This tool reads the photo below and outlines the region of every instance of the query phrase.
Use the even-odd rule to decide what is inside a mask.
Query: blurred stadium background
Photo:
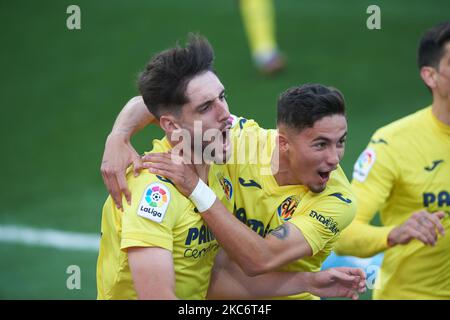
[[[354,162],[376,128],[425,106],[430,102],[429,94],[420,81],[415,60],[418,39],[426,28],[449,18],[450,4],[449,0],[413,1],[324,0],[314,1],[290,0],[276,1],[278,43],[288,58],[288,70],[274,78],[262,77],[254,70],[236,1],[180,0],[120,0],[0,1],[0,33],[2,41],[0,83],[2,167],[0,225],[0,299],[92,299],[96,298],[95,271],[97,253],[90,243],[85,246],[71,235],[46,232],[47,239],[53,246],[38,244],[33,231],[46,229],[99,235],[101,208],[107,195],[99,170],[105,139],[117,114],[126,101],[136,94],[135,83],[136,75],[152,54],[173,45],[178,40],[183,44],[189,31],[200,32],[209,38],[216,51],[216,68],[227,89],[230,108],[236,114],[256,119],[266,127],[274,127],[276,97],[285,88],[307,82],[318,82],[337,87],[344,93],[348,105],[349,136],[343,167],[350,177]],[[81,9],[81,30],[66,29],[67,7],[76,3]],[[381,30],[368,30],[366,9],[371,3],[381,7]],[[81,290],[70,290],[66,288],[67,267],[75,264],[81,269]],[[133,141],[140,151],[149,149],[151,138],[161,136],[161,130],[144,129]],[[332,258],[326,265],[335,265],[346,261]],[[371,298],[370,292],[363,297]]]

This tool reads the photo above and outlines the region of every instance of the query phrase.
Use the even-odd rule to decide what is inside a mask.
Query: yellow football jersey
[[[131,207],[124,202],[124,212],[119,211],[115,206],[111,197],[107,199],[103,208],[101,229],[102,233],[97,268],[97,279],[98,299],[136,299],[137,297],[128,263],[127,248],[134,247],[160,247],[171,251],[173,257],[176,281],[176,296],[181,299],[205,299],[213,262],[219,247],[217,242],[189,199],[180,194],[169,179],[152,174],[145,170],[138,177],[134,177],[130,170],[127,174],[127,181],[133,196]],[[225,165],[211,165],[208,178],[210,186],[229,210],[233,209],[233,190]],[[171,147],[166,138],[153,141],[154,147],[152,152],[167,152]]]
[[[233,186],[235,186],[235,214],[238,219],[245,223],[254,231],[264,237],[271,231],[286,222],[294,224],[301,232],[312,248],[313,256],[300,259],[283,267],[281,271],[306,271],[313,272],[320,271],[321,264],[330,253],[341,232],[352,220],[356,210],[354,198],[348,181],[341,167],[331,173],[326,189],[320,193],[313,193],[306,187],[302,185],[293,185],[279,186],[270,170],[270,162],[276,143],[277,131],[261,129],[255,121],[239,118],[233,129],[233,152],[229,168]],[[285,299],[319,299],[308,293],[282,298]],[[240,159],[240,163],[235,162]]]
[[[384,258],[374,291],[374,299],[450,299],[450,220],[448,216],[450,209],[450,127],[442,123],[432,114],[431,106],[392,123],[376,131],[368,145],[355,164],[352,186],[358,202],[358,208],[355,220],[345,232],[338,244],[338,253],[362,256],[370,256],[387,248],[387,236],[394,227],[403,223],[416,211],[424,209],[430,212],[443,211],[447,213],[442,222],[446,232],[446,236],[440,237],[434,247],[427,246],[418,240],[412,240],[408,245],[398,245],[385,251]],[[368,224],[379,210],[383,227],[375,227]]]

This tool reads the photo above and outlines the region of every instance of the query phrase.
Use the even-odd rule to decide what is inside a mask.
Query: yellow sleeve
[[[172,229],[174,228],[177,216],[181,214],[178,209],[176,198],[180,195],[175,191],[166,183],[162,181],[146,182],[150,180],[148,176],[141,179],[148,179],[145,183],[133,189],[134,186],[130,185],[133,201],[131,206],[125,206],[123,214],[123,220],[121,234],[121,249],[124,250],[130,247],[160,247],[172,251],[173,249],[173,240]]]
[[[337,254],[344,255],[352,255],[360,257],[369,257],[387,249],[387,238],[389,233],[396,226],[386,226],[382,227],[369,225],[376,213],[381,209],[390,195],[392,187],[397,176],[398,171],[393,153],[393,147],[384,135],[377,132],[372,138],[368,146],[362,153],[355,164],[352,183],[352,187],[358,204],[356,216],[352,224],[344,231],[335,248]]]
[[[342,231],[350,224],[354,217],[356,209],[356,205],[352,195],[339,193],[327,195],[316,195],[317,199],[309,204],[305,207],[299,206],[289,222],[293,224],[300,230],[312,249],[314,255],[324,248],[329,241],[339,236]]]

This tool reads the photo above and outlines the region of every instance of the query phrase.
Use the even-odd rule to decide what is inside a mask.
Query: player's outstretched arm
[[[406,244],[412,240],[417,239],[427,245],[434,246],[438,239],[438,234],[445,235],[445,230],[440,220],[445,217],[445,212],[441,211],[433,213],[428,212],[425,210],[419,210],[411,215],[411,217],[404,223],[392,229],[388,236],[388,245],[391,246]]]
[[[175,292],[175,277],[172,254],[168,250],[157,247],[132,247],[127,250],[130,268],[132,275],[135,289],[140,300],[172,300],[177,299]]]
[[[130,142],[132,136],[150,123],[157,123],[156,119],[148,110],[141,96],[136,96],[129,100],[117,117],[111,132],[107,138],[101,166],[103,180],[117,207],[122,210],[122,194],[124,194],[128,203],[131,204],[131,194],[128,188],[125,176],[126,169],[132,162],[135,174],[139,172],[142,167],[142,163],[138,154]]]
[[[439,235],[444,236],[445,232],[444,228],[440,220],[446,216],[443,211],[432,213],[422,210],[412,213],[410,217],[403,223],[399,225],[383,226],[374,226],[369,224],[374,214],[369,213],[377,210],[366,210],[366,208],[358,208],[357,216],[350,226],[344,230],[342,235],[335,247],[335,252],[340,255],[353,255],[363,258],[370,257],[394,246],[407,244],[414,239],[420,240],[423,244],[433,246],[436,244]]]
[[[306,292],[325,298],[334,297],[345,297],[355,299],[359,298],[359,293],[365,292],[365,274],[361,269],[353,268],[333,268],[315,273],[311,272],[270,272],[254,277],[247,276],[238,265],[229,259],[225,252],[222,249],[217,256],[215,261],[207,298],[210,299],[253,299],[286,296]]]

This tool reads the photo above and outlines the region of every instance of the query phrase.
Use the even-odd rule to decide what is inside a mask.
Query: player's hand
[[[414,239],[418,239],[426,245],[435,245],[439,234],[444,235],[445,233],[444,228],[440,220],[445,216],[445,212],[441,211],[433,213],[430,213],[424,210],[420,210],[412,214],[412,216],[405,222],[391,231],[388,236],[388,246],[394,246],[400,244],[406,244]]]
[[[139,155],[133,147],[128,139],[119,134],[110,134],[107,139],[103,156],[101,167],[101,171],[104,182],[109,193],[113,199],[118,209],[123,211],[122,198],[122,194],[124,195],[129,205],[131,204],[131,193],[128,187],[125,174],[128,166],[132,163],[135,176],[137,176],[142,168],[142,163]]]
[[[199,177],[195,170],[194,166],[191,164],[187,164],[185,160],[180,156],[170,152],[165,153],[149,153],[142,157],[143,165],[144,168],[148,168],[151,173],[163,176],[172,181],[180,192],[187,197],[190,196],[198,183]]]
[[[312,274],[311,288],[308,292],[320,297],[346,297],[355,300],[359,299],[359,294],[366,292],[366,278],[365,273],[361,268],[337,267],[318,272]]]

